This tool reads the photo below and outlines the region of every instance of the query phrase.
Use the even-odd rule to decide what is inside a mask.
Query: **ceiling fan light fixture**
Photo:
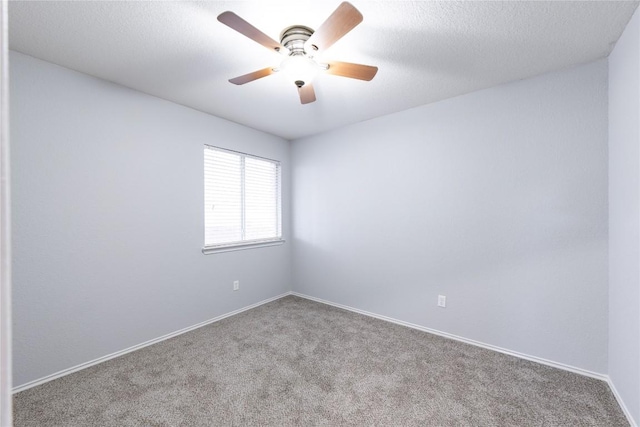
[[[317,63],[314,59],[317,53],[322,53],[359,24],[363,19],[362,14],[352,5],[344,0],[316,31],[309,27],[301,25],[296,25],[285,28],[280,36],[280,42],[273,39],[231,11],[224,12],[218,16],[218,20],[225,25],[265,47],[271,51],[276,51],[285,57],[278,67],[269,67],[230,79],[231,84],[242,85],[281,71],[287,79],[293,82],[297,88],[301,104],[306,104],[316,101],[315,92],[312,83],[317,74],[322,71],[328,74],[362,80],[369,81],[377,74],[377,67],[366,65],[334,61],[327,63]]]
[[[319,65],[312,59],[303,55],[292,55],[283,60],[278,69],[283,72],[287,79],[296,83],[296,86],[300,87],[299,82],[303,82],[303,86],[305,84],[311,83],[321,69]]]

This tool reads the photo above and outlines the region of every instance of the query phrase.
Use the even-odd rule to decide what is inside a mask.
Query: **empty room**
[[[632,426],[640,423],[640,14],[637,1],[21,1],[3,1],[0,176],[1,338],[0,355],[1,426]]]

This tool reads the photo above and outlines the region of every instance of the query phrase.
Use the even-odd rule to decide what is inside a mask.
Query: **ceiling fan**
[[[229,80],[232,84],[241,85],[262,78],[281,71],[293,81],[298,89],[301,103],[306,104],[316,101],[315,92],[312,85],[312,80],[319,72],[361,80],[370,81],[376,75],[378,68],[373,66],[343,62],[333,61],[322,63],[316,62],[315,57],[326,50],[355,27],[363,20],[363,16],[354,6],[347,2],[343,2],[338,7],[316,31],[306,26],[296,25],[285,28],[281,33],[280,42],[274,40],[231,11],[224,12],[217,17],[219,21],[272,51],[278,52],[285,57],[278,67],[267,67]]]

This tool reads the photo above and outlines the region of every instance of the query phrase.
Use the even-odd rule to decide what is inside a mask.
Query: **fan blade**
[[[273,69],[270,67],[262,69],[240,76],[233,78],[228,81],[232,83],[238,85],[242,85],[249,82],[268,76],[274,73]]]
[[[275,51],[287,54],[288,50],[278,42],[274,40],[237,15],[229,11],[225,11],[216,18],[222,23],[269,49]]]
[[[329,74],[351,78],[368,81],[372,80],[378,71],[377,67],[373,66],[342,62],[334,61],[328,63],[329,67],[326,72]]]
[[[338,7],[316,31],[312,35],[305,44],[312,49],[322,51],[327,49],[354,28],[363,20],[363,16],[354,6],[347,2],[343,2]]]
[[[314,91],[313,87],[309,82],[298,89],[300,98],[301,104],[307,104],[316,101],[315,91]]]

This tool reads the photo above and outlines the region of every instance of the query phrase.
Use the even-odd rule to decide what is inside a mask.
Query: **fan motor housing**
[[[290,55],[305,55],[306,53],[304,47],[306,42],[314,32],[314,30],[308,27],[300,25],[294,25],[284,29],[281,34],[281,44],[287,48],[290,52]]]

